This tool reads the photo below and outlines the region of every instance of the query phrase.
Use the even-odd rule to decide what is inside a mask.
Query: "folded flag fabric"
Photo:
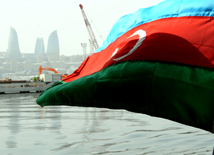
[[[155,6],[140,9],[132,14],[126,15],[119,19],[114,25],[103,45],[93,54],[86,58],[76,71],[62,80],[57,82],[40,94],[37,99],[37,103],[42,106],[59,105],[95,107],[117,109],[125,109],[133,112],[137,112],[154,116],[164,118],[212,132],[214,129],[214,48],[214,0],[196,0],[192,1],[188,0],[167,0]]]

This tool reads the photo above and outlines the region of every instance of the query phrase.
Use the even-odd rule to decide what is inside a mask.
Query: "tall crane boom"
[[[93,42],[93,47],[94,45],[95,50],[97,50],[99,46],[98,47],[98,43],[96,39],[90,24],[86,15],[83,9],[83,7],[80,3],[79,7],[80,6],[83,17],[88,31],[92,42]]]

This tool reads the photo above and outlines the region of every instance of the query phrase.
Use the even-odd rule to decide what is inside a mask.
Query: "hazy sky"
[[[101,46],[103,41],[105,40],[113,25],[118,19],[124,15],[132,13],[136,11],[140,8],[148,7],[157,4],[164,0],[0,0],[0,51],[6,51],[8,47],[8,43],[10,27],[13,27],[17,32],[19,43],[21,53],[34,53],[34,50],[37,37],[42,36],[44,40],[45,50],[47,49],[48,38],[52,31],[56,30],[59,38],[60,55],[64,55],[69,56],[75,54],[82,54],[82,50],[81,43],[87,43],[87,53],[91,52],[90,51],[89,46],[89,35],[87,31],[79,5],[82,4],[85,12],[92,26],[96,38],[98,42],[99,46]]]

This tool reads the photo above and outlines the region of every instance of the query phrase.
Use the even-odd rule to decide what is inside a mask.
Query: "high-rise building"
[[[38,37],[36,41],[35,49],[34,54],[35,58],[36,57],[40,55],[44,55],[45,54],[45,50],[43,38],[42,37]]]
[[[8,58],[20,58],[22,57],[19,46],[17,34],[16,30],[14,28],[10,27],[10,32],[8,44],[7,54],[6,54]]]
[[[54,31],[50,34],[48,41],[47,50],[46,55],[48,56],[46,57],[50,57],[53,58],[53,56],[55,60],[59,60],[59,42],[57,32],[57,30],[56,30]]]

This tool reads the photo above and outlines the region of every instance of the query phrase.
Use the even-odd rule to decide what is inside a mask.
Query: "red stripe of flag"
[[[196,66],[200,66],[205,67],[214,68],[214,30],[213,32],[214,22],[213,17],[176,17],[172,18],[165,18],[150,22],[136,27],[125,33],[103,50],[88,57],[83,63],[78,70],[63,80],[63,81],[68,82],[72,81],[81,77],[95,73],[108,66],[116,63],[121,61],[134,60],[143,60],[141,61],[149,60],[160,61],[173,62]],[[145,31],[145,38],[140,42],[139,39],[139,35],[132,35],[139,30]],[[139,41],[140,46],[129,55],[128,54]],[[123,59],[116,60],[121,57]]]

